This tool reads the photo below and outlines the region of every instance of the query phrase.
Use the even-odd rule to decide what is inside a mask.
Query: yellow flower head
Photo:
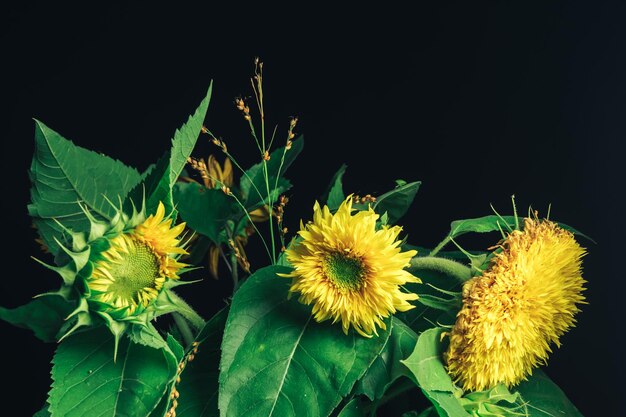
[[[401,252],[397,238],[401,230],[399,226],[376,228],[376,222],[379,216],[371,209],[352,214],[352,198],[348,197],[333,216],[327,206],[321,208],[318,202],[314,205],[314,221],[305,225],[301,223],[300,240],[286,251],[287,259],[294,268],[293,272],[284,276],[292,278],[290,293],[300,293],[299,300],[302,304],[311,305],[314,319],[319,322],[330,319],[335,323],[340,320],[345,334],[351,326],[360,334],[367,337],[377,333],[376,326],[385,329],[384,318],[398,311],[406,311],[414,307],[408,301],[417,299],[417,294],[402,292],[400,287],[408,282],[421,282],[404,269],[417,251]]]
[[[179,246],[180,242],[177,238],[185,227],[184,222],[172,228],[172,219],[164,219],[165,209],[160,202],[156,212],[134,228],[119,234],[109,240],[109,247],[95,257],[93,271],[86,281],[89,288],[92,292],[91,300],[108,306],[126,316],[131,315],[140,307],[147,307],[158,295],[167,279],[178,279],[177,271],[186,264],[177,262],[173,256],[187,253]]]
[[[445,356],[449,374],[466,390],[477,391],[487,389],[501,383],[510,387],[524,380],[534,368],[546,362],[552,343],[560,347],[559,339],[575,322],[574,316],[579,310],[576,305],[584,302],[583,290],[584,281],[581,275],[581,258],[587,253],[575,240],[572,234],[551,221],[526,218],[523,231],[513,230],[504,241],[488,269],[481,275],[465,283],[463,290],[463,305],[450,336],[450,344]]]

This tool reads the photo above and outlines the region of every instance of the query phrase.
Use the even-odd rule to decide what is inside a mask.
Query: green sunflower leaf
[[[46,404],[43,408],[34,414],[33,417],[50,417],[51,415],[48,409],[48,405]]]
[[[101,417],[114,416],[148,416],[160,401],[171,381],[176,377],[177,361],[169,349],[157,349],[133,343],[125,336],[120,342],[117,357],[117,362],[113,362],[114,337],[104,326],[71,336],[60,344],[54,356],[52,372],[53,383],[48,400],[52,416],[76,417],[97,415]]]
[[[275,150],[270,154],[270,159],[266,162],[270,188],[270,194],[274,200],[292,185],[288,182],[279,179],[278,190],[274,190],[276,178],[282,178],[284,174],[302,150],[304,145],[304,138],[300,136],[292,142],[292,147],[285,152],[284,146]],[[240,188],[243,199],[243,203],[247,210],[250,211],[261,206],[263,202],[267,202],[267,190],[264,173],[263,162],[254,165],[250,168],[246,170],[240,181]],[[281,160],[284,154],[284,160],[281,168]]]
[[[439,415],[436,408],[434,406],[428,408],[420,413],[415,412],[415,411],[404,414],[402,417],[438,417]]]
[[[183,169],[187,163],[187,160],[195,146],[198,137],[201,132],[202,127],[208,108],[211,97],[213,84],[211,81],[206,95],[195,112],[181,128],[176,131],[172,143],[169,178],[170,185],[173,185],[177,180]]]
[[[476,233],[487,233],[501,230],[506,232],[515,228],[516,224],[515,216],[507,216],[489,215],[483,217],[459,220],[451,222],[449,235],[448,236],[453,239],[462,235],[473,232]],[[562,223],[557,223],[560,227],[595,243],[593,239],[572,227]],[[523,218],[519,218],[520,227],[523,226]]]
[[[484,217],[468,219],[458,220],[451,222],[450,228],[449,237],[454,238],[470,232],[479,233],[487,233],[502,230],[506,232],[507,230],[515,228],[515,216],[504,216],[490,215]]]
[[[417,181],[400,185],[388,192],[378,197],[376,202],[373,206],[373,208],[377,213],[382,214],[386,212],[388,215],[388,222],[391,224],[395,224],[401,217],[405,215],[413,202],[421,184],[421,182]]]
[[[30,329],[34,332],[35,336],[45,342],[55,342],[60,329],[62,328],[68,315],[75,309],[75,303],[71,303],[67,301],[62,297],[58,295],[43,295],[22,306],[12,309],[7,309],[0,306],[0,318],[16,326]]]
[[[178,401],[179,405],[176,409],[176,415],[180,417],[219,417],[218,402],[218,384],[220,353],[220,348],[225,325],[228,314],[228,309],[223,309],[207,322],[196,338],[198,351],[194,355],[194,360],[188,362],[181,376],[181,381],[176,387],[180,395]]]
[[[172,142],[172,148],[153,166],[144,173],[142,183],[132,191],[131,197],[135,205],[141,202],[145,192],[147,213],[154,213],[159,203],[163,203],[166,209],[166,214],[173,212],[175,206],[172,195],[172,188],[183,170],[200,134],[210,101],[212,92],[212,81],[206,95],[194,113],[181,128],[176,130]]]
[[[331,211],[337,210],[346,197],[344,193],[343,188],[342,180],[344,175],[347,168],[347,164],[343,164],[339,169],[334,175],[330,183],[328,188],[321,199],[321,201],[324,201]]]
[[[443,328],[432,328],[421,333],[413,352],[407,359],[401,362],[410,370],[413,381],[422,389],[427,398],[431,401],[441,416],[456,417],[468,417],[469,415],[461,405],[458,398],[460,391],[453,383],[450,377],[445,370],[442,358],[442,344],[440,340]]]
[[[156,408],[150,413],[149,417],[165,417],[171,406],[171,395],[176,383],[176,379],[175,381],[170,381],[169,385]],[[183,360],[185,352],[181,344],[170,334],[168,333],[166,341],[168,347],[170,351],[174,356],[178,365]]]
[[[139,344],[157,349],[167,349],[169,348],[166,342],[154,326],[150,322],[147,325],[143,324],[134,324],[129,327],[128,335],[133,343]]]
[[[518,392],[512,393],[504,384],[500,384],[488,390],[467,393],[459,399],[460,403],[468,413],[475,417],[491,417],[495,416],[508,417],[512,417],[527,416],[526,406],[523,401],[521,396]]]
[[[136,170],[108,157],[77,146],[41,122],[35,120],[35,152],[30,169],[32,203],[27,207],[43,241],[52,253],[56,254],[59,248],[55,238],[63,241],[63,227],[79,232],[89,231],[90,223],[79,204],[83,204],[97,219],[111,219],[117,212],[111,203],[116,204],[124,199],[130,190],[140,182],[141,177]]]
[[[518,385],[514,390],[520,393],[526,405],[526,410],[528,413],[528,417],[555,417],[559,416],[578,417],[583,417],[580,412],[570,401],[561,389],[540,369],[535,369],[529,378]]]
[[[369,368],[361,380],[359,380],[355,387],[355,394],[365,394],[370,400],[374,400],[382,398],[387,389],[400,377],[409,375],[409,369],[403,364],[400,361],[408,358],[413,351],[417,342],[417,334],[408,326],[396,317],[392,317],[390,335],[388,340],[384,348]]]
[[[365,417],[365,410],[358,398],[353,398],[341,411],[336,417]]]
[[[247,279],[234,296],[225,329],[220,366],[219,410],[222,417],[243,415],[251,412],[260,416],[327,416],[352,389],[354,384],[365,372],[383,348],[389,335],[389,331],[379,331],[380,337],[365,338],[351,331],[345,336],[339,325],[327,322],[318,323],[313,320],[310,307],[300,304],[295,297],[288,299],[289,280],[278,276],[277,273],[287,273],[292,270],[285,267],[271,266],[259,270]]]
[[[202,185],[195,183],[177,183],[174,188],[174,199],[176,202],[178,211],[182,219],[187,223],[188,227],[209,238],[216,243],[221,243],[220,234],[228,220],[238,211],[238,207],[234,199],[226,195],[221,190],[213,189],[208,189]]]

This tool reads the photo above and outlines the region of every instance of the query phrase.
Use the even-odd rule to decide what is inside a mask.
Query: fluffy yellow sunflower
[[[186,265],[175,260],[174,256],[188,253],[179,246],[180,242],[177,238],[184,229],[185,222],[172,227],[172,218],[165,219],[165,210],[163,204],[159,203],[156,213],[151,215],[129,232],[120,234],[109,240],[109,248],[99,254],[95,260],[92,274],[86,281],[88,286],[92,291],[91,299],[124,311],[125,315],[132,315],[139,306],[146,307],[156,299],[166,279],[178,279],[177,271]]]
[[[575,325],[575,314],[579,311],[577,304],[584,303],[584,281],[581,274],[581,260],[586,252],[575,240],[573,234],[565,230],[552,221],[526,218],[523,229],[511,232],[496,251],[493,261],[485,272],[467,282],[463,289],[463,304],[451,333],[449,347],[445,355],[449,374],[466,390],[476,391],[487,389],[501,383],[510,387],[519,383],[532,373],[533,368],[545,363],[551,350],[550,344],[560,346],[559,338],[570,328]]]
[[[377,228],[376,222],[379,216],[371,209],[353,214],[352,200],[349,196],[333,215],[327,206],[321,208],[319,203],[315,203],[313,221],[302,225],[298,233],[301,239],[286,251],[287,259],[294,268],[293,273],[282,275],[292,279],[290,294],[298,292],[300,303],[311,305],[314,319],[319,322],[332,319],[333,323],[340,321],[346,334],[351,326],[360,334],[367,337],[377,333],[377,326],[385,330],[384,318],[398,311],[406,311],[414,307],[409,301],[418,299],[416,294],[401,291],[401,286],[408,282],[422,282],[404,269],[417,251],[401,252],[400,242],[397,238],[402,229],[398,226]]]

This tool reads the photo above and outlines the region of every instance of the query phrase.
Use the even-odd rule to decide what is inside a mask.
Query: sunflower
[[[187,253],[179,238],[185,226],[184,222],[173,226],[173,218],[165,215],[165,206],[159,201],[156,211],[148,216],[144,201],[141,210],[137,211],[133,204],[132,214],[127,213],[120,207],[116,209],[116,214],[109,220],[97,218],[85,207],[81,206],[90,226],[82,232],[65,229],[64,242],[58,241],[61,249],[55,258],[57,265],[42,264],[62,276],[63,284],[59,290],[48,294],[57,294],[76,305],[75,310],[66,318],[66,322],[59,332],[60,341],[81,327],[104,323],[115,336],[115,355],[120,337],[133,325],[146,326],[157,316],[175,311],[183,312],[194,320],[193,326],[199,327],[202,319],[179,297],[171,289],[180,284],[179,276],[187,265],[178,261],[179,257]]]
[[[559,338],[575,324],[575,315],[579,310],[576,305],[584,302],[583,290],[584,281],[581,274],[581,260],[586,252],[575,240],[573,234],[551,221],[525,218],[523,231],[514,230],[506,238],[495,253],[491,264],[483,274],[465,283],[463,290],[463,304],[450,335],[450,343],[445,356],[449,374],[466,390],[474,391],[487,389],[501,383],[509,387],[519,383],[532,373],[533,368],[546,363],[552,344],[560,346]]]
[[[311,306],[314,319],[319,322],[331,319],[333,323],[340,321],[346,335],[351,326],[360,334],[367,337],[377,333],[377,326],[386,329],[383,319],[398,311],[406,311],[414,307],[408,301],[418,299],[417,294],[401,292],[401,286],[409,282],[417,283],[421,281],[404,269],[417,251],[401,251],[397,238],[402,229],[398,226],[377,228],[378,215],[370,208],[353,215],[352,198],[348,197],[333,215],[327,206],[322,207],[315,202],[313,221],[305,225],[301,223],[300,238],[286,252],[287,259],[294,268],[292,273],[282,275],[292,279],[290,294],[299,293],[299,302]]]
[[[165,219],[165,209],[162,203],[159,203],[156,213],[150,216],[130,231],[117,235],[109,240],[109,248],[95,256],[92,275],[85,281],[92,292],[91,300],[100,302],[118,311],[123,310],[125,315],[132,315],[139,306],[146,307],[156,299],[167,279],[178,279],[177,271],[186,265],[176,261],[175,256],[188,253],[179,246],[180,242],[177,238],[186,226],[184,222],[172,228],[172,218]]]

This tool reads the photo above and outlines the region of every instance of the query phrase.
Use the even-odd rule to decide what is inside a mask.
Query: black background
[[[298,131],[306,135],[306,149],[287,176],[294,182],[286,222],[295,231],[300,218],[309,218],[314,199],[321,195],[333,173],[344,162],[349,164],[344,186],[348,192],[379,194],[391,188],[396,178],[424,181],[415,204],[402,222],[412,243],[433,247],[446,233],[450,220],[490,214],[489,202],[504,213],[510,212],[510,196],[515,193],[519,208],[531,204],[544,214],[552,202],[552,218],[572,225],[595,238],[584,263],[588,300],[575,329],[562,338],[563,346],[552,354],[547,371],[586,416],[616,415],[621,409],[624,370],[623,273],[624,156],[626,129],[626,8],[618,3],[562,1],[531,4],[524,2],[435,2],[406,9],[383,2],[384,6],[286,6],[279,8],[236,4],[230,9],[209,4],[164,7],[146,4],[98,7],[22,3],[1,12],[2,117],[3,243],[1,306],[12,307],[26,303],[32,295],[58,286],[58,278],[29,259],[40,255],[27,214],[29,181],[27,173],[33,150],[33,117],[41,120],[77,144],[104,153],[143,170],[167,149],[171,136],[200,102],[212,78],[216,84],[206,124],[224,139],[243,166],[256,162],[255,148],[232,101],[238,95],[250,96],[249,77],[255,55],[264,59],[268,119],[285,130],[290,115],[300,116]],[[1,326],[3,409],[16,408],[15,415],[30,415],[42,406],[49,384],[49,364],[54,348],[3,322]],[[182,293],[206,316],[217,310],[229,291],[227,279],[217,283],[209,278]],[[462,240],[467,247],[486,248],[498,237]],[[201,156],[217,150],[201,139],[194,155]],[[266,262],[251,246],[256,265]]]

